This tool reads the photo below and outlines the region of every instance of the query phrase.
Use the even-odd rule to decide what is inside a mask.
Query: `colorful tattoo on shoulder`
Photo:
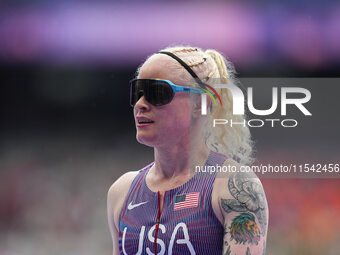
[[[231,176],[228,182],[228,188],[230,193],[235,199],[221,199],[221,204],[224,211],[228,213],[231,212],[250,212],[254,213],[258,220],[260,227],[260,232],[264,237],[267,226],[267,215],[266,213],[267,203],[263,189],[260,183],[256,182],[249,174],[240,172],[235,174]]]
[[[231,224],[230,230],[230,234],[231,236],[230,240],[235,240],[237,245],[238,244],[243,244],[247,243],[251,244],[255,244],[257,245],[260,239],[260,235],[258,226],[256,225],[254,215],[253,215],[249,213],[243,213],[238,216],[234,218]]]

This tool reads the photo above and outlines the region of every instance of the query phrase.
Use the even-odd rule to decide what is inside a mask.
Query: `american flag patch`
[[[178,210],[188,208],[198,207],[199,195],[200,193],[198,192],[196,193],[192,193],[177,195],[175,198],[174,210]]]

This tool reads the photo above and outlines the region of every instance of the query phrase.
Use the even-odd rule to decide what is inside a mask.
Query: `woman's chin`
[[[150,136],[139,134],[137,133],[136,137],[137,141],[141,144],[143,144],[147,146],[154,147],[156,144],[156,138],[157,137],[153,136],[148,135]]]

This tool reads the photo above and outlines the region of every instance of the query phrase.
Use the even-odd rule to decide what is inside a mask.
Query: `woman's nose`
[[[138,100],[135,105],[135,109],[144,110],[148,110],[150,107],[150,105],[145,98],[143,94]]]

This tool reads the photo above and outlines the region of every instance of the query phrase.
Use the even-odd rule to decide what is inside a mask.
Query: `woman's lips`
[[[137,127],[142,127],[149,126],[155,122],[149,118],[142,116],[136,116],[136,121]]]
[[[137,127],[139,128],[149,126],[153,124],[154,123],[145,123],[141,124],[137,123]]]

